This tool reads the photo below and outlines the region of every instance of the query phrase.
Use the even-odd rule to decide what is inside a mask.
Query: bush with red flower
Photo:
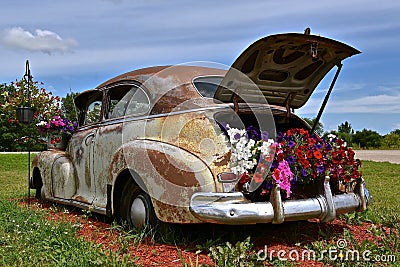
[[[49,119],[55,114],[60,112],[60,98],[47,91],[42,87],[43,84],[30,79],[28,87],[28,82],[23,79],[22,80],[13,82],[9,84],[0,84],[0,150],[11,151],[24,150],[28,150],[28,147],[33,150],[39,150],[46,149],[42,142],[42,139],[38,132],[36,135],[36,126],[35,124],[41,120]],[[33,122],[29,124],[25,124],[21,123],[17,120],[16,111],[20,107],[34,107],[34,113]]]
[[[39,118],[48,119],[56,113],[60,111],[60,99],[58,96],[54,96],[51,92],[47,92],[43,87],[39,87],[38,81],[30,81],[28,86],[28,82],[22,79],[21,81],[12,82],[10,86],[5,86],[0,94],[0,100],[2,111],[2,115],[6,117],[13,122],[16,122],[16,109],[19,107],[26,107],[28,106],[34,108],[34,120],[39,120]],[[43,82],[39,84],[43,85]]]

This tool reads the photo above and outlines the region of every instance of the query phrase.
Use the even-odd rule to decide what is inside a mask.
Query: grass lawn
[[[0,154],[0,204],[0,266],[124,266],[121,262],[125,257],[120,258],[120,254],[102,250],[101,246],[90,242],[85,242],[82,238],[76,239],[76,232],[79,228],[79,225],[73,225],[69,223],[61,222],[48,222],[45,212],[24,208],[19,206],[16,201],[11,201],[10,199],[25,197],[27,196],[28,173],[28,154]],[[125,266],[132,266],[137,266],[132,262],[128,264],[125,261]],[[30,195],[34,195],[34,189]]]
[[[369,208],[372,211],[381,212],[384,210],[391,210],[399,214],[400,212],[400,202],[398,196],[400,189],[400,164],[393,164],[386,162],[382,162],[362,161],[362,170],[363,176],[366,182],[367,188],[370,192],[372,196],[372,202]]]

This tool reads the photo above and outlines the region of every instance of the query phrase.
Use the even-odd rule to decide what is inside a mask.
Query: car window
[[[125,115],[142,115],[147,113],[150,108],[150,104],[149,99],[146,93],[142,89],[135,86],[132,86],[130,89],[122,98],[118,99],[115,97],[111,97],[110,106],[110,112],[109,118],[116,118],[121,117]]]
[[[114,87],[110,89],[108,93],[110,101],[109,102],[109,107],[108,114],[107,118],[116,118],[124,116],[125,111],[127,103],[126,97],[125,97],[130,91],[132,87],[132,85],[119,85],[121,86]]]
[[[126,109],[126,115],[142,115],[148,112],[150,108],[150,104],[149,99],[147,95],[141,88],[137,88],[133,93],[131,98]],[[132,89],[131,92],[133,91]]]
[[[224,77],[220,76],[202,76],[204,77],[199,77],[194,79],[193,82],[194,85],[198,91],[203,97],[212,98],[213,98],[218,87],[221,83]]]
[[[85,119],[85,123],[83,124],[89,124],[97,122],[99,122],[101,117],[101,108],[102,102],[99,100],[95,100],[88,106]]]

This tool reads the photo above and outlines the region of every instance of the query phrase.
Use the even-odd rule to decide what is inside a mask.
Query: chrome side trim
[[[68,199],[64,199],[51,197],[45,196],[45,199],[49,201],[54,202],[65,205],[77,207],[86,210],[90,210],[94,212],[94,213],[98,213],[103,215],[107,215],[106,208],[100,207],[96,207],[90,204],[85,203],[73,200]]]

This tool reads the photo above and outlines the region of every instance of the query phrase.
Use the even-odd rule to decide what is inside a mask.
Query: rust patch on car
[[[214,161],[214,165],[218,167],[224,166],[228,165],[229,162],[230,164],[231,152],[230,150],[227,154],[226,152],[223,156],[216,158],[218,159]]]
[[[75,196],[73,199],[77,201],[85,203],[89,203],[89,201],[83,197],[81,196]]]
[[[180,162],[176,159],[169,157],[165,154],[158,151],[152,150],[147,150],[149,159],[158,173],[166,180],[176,185],[185,187],[196,186],[200,186],[195,176],[195,173],[186,171],[187,167],[183,162]]]
[[[191,213],[189,207],[183,207],[175,206],[156,200],[154,200],[155,213],[156,213],[158,218],[162,221],[166,222],[183,223],[200,223],[201,221],[194,217]]]

